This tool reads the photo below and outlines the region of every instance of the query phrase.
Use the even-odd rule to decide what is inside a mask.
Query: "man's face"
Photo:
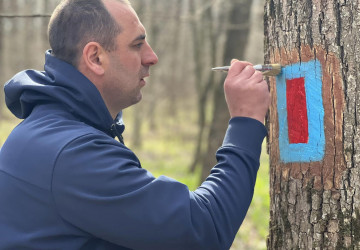
[[[103,86],[103,97],[109,109],[112,114],[119,112],[123,109],[140,101],[142,97],[141,89],[146,83],[144,78],[149,76],[149,67],[157,63],[158,59],[155,53],[145,39],[146,34],[145,29],[139,20],[135,12],[130,6],[111,0],[104,3],[117,22],[121,24],[122,31],[116,39],[116,50],[108,53],[109,59],[109,64],[105,73],[105,83]]]

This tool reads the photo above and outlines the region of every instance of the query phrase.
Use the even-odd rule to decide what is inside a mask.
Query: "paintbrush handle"
[[[281,72],[281,68],[280,64],[265,64],[263,65],[259,64],[253,66],[254,69],[262,72],[264,75],[269,76],[274,76],[280,73]],[[221,71],[226,72],[229,70],[230,66],[223,66],[221,67],[217,67],[211,69],[214,71]]]
[[[214,71],[222,71],[227,72],[229,70],[230,66],[223,66],[219,67],[215,67],[211,69]]]
[[[254,65],[253,67],[255,70],[262,71],[268,71],[273,69],[273,65],[271,64],[267,64],[263,65],[259,64],[258,65]],[[214,71],[228,71],[230,67],[231,66],[220,66],[222,67],[217,67],[211,69]]]

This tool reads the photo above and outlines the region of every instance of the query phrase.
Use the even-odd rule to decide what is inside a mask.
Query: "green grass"
[[[12,130],[20,121],[21,120],[11,119],[4,119],[0,121],[0,146],[4,143],[6,139]]]
[[[175,179],[187,185],[191,191],[197,188],[200,176],[200,172],[198,171],[192,174],[187,170],[191,162],[194,148],[195,147],[194,140],[197,127],[193,124],[179,124],[178,120],[184,120],[180,118],[174,119],[169,118],[165,120],[162,120],[162,123],[157,125],[157,130],[151,130],[148,123],[144,120],[142,131],[142,148],[136,148],[132,147],[131,142],[132,127],[130,122],[126,122],[126,113],[125,116],[126,128],[125,139],[125,143],[136,153],[140,160],[143,168],[147,169],[155,176],[165,175]]]
[[[264,143],[261,157],[260,162],[260,166],[254,192],[254,196],[246,217],[238,233],[233,245],[232,250],[243,249],[250,249],[255,250],[266,249],[266,239],[268,235],[268,228],[270,216],[269,212],[270,210],[269,182],[269,163],[268,156],[265,149],[265,143]]]

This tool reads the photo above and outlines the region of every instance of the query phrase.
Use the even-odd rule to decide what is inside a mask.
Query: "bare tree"
[[[247,44],[250,27],[251,0],[238,0],[236,1],[227,2],[228,7],[223,9],[228,10],[227,14],[228,18],[227,29],[227,35],[226,37],[223,61],[224,64],[229,64],[232,58],[244,58],[245,49]],[[204,180],[209,174],[211,168],[216,162],[214,156],[215,151],[221,144],[227,125],[229,119],[229,115],[224,97],[223,87],[221,84],[216,86],[214,96],[214,105],[210,130],[208,136],[208,144],[206,155],[203,159],[201,180]],[[221,83],[225,80],[225,74],[223,76]]]
[[[29,67],[34,68],[41,69],[43,64],[45,50],[49,48],[47,40],[46,29],[49,18],[49,13],[55,5],[59,0],[48,1],[44,0],[36,0],[22,1],[16,0],[12,1],[0,0],[1,8],[1,15],[0,20],[2,29],[2,33],[0,40],[2,47],[1,59],[5,61],[2,65],[1,69],[3,73],[1,76],[2,83],[17,72]]]
[[[216,1],[201,3],[197,5],[197,1],[190,0],[190,11],[191,18],[190,25],[192,33],[193,51],[195,79],[195,83],[197,96],[198,124],[198,133],[194,153],[193,160],[189,168],[190,172],[194,172],[197,165],[202,159],[204,149],[203,148],[203,140],[205,132],[206,122],[206,109],[208,105],[208,98],[211,92],[213,92],[213,86],[215,81],[213,73],[209,71],[211,65],[215,65],[218,48],[219,35],[221,34],[221,24],[223,25],[221,18],[216,18],[214,12],[218,11],[215,5]]]
[[[359,1],[343,1],[339,0],[321,1],[267,0],[265,7],[265,43],[266,61],[283,64],[282,74],[270,80],[272,98],[269,126],[271,204],[270,234],[268,244],[268,249],[360,249],[360,209],[360,124],[360,68],[359,47],[360,35],[358,31],[360,20],[358,13],[360,6]]]
[[[137,106],[135,106],[134,109],[135,110],[133,113],[133,124],[134,128],[132,131],[132,145],[135,147],[141,147],[142,143],[142,139],[141,135],[142,135],[141,131],[142,127],[143,113],[141,107]],[[146,6],[146,3],[143,1],[137,1],[135,6],[134,7],[139,15],[140,16],[142,16],[144,14]]]
[[[188,63],[186,60],[186,52],[184,52],[184,41],[188,38],[184,36],[185,28],[186,23],[181,19],[186,15],[187,7],[186,9],[187,0],[167,1],[146,1],[141,0],[135,1],[133,5],[147,30],[148,40],[160,59],[158,65],[151,70],[151,78],[149,78],[149,83],[150,87],[144,89],[144,98],[141,103],[132,108],[135,112],[132,112],[134,120],[133,141],[133,146],[140,146],[141,138],[141,122],[144,117],[149,118],[150,122],[150,129],[153,131],[157,129],[156,122],[157,112],[159,104],[166,108],[159,111],[164,115],[176,117],[178,108],[176,102],[183,99],[184,93],[188,88],[190,81],[184,77],[188,71],[184,68]]]

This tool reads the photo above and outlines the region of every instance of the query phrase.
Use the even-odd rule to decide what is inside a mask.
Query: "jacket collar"
[[[114,122],[98,90],[93,83],[73,66],[53,56],[50,50],[45,53],[45,71],[28,70],[20,72],[5,84],[5,97],[8,108],[19,118],[24,119],[29,115],[34,107],[40,103],[59,103],[63,105],[74,115],[84,122],[108,134],[113,137],[121,135],[125,128],[122,119],[122,112],[120,112]],[[113,131],[116,127],[116,132]]]

